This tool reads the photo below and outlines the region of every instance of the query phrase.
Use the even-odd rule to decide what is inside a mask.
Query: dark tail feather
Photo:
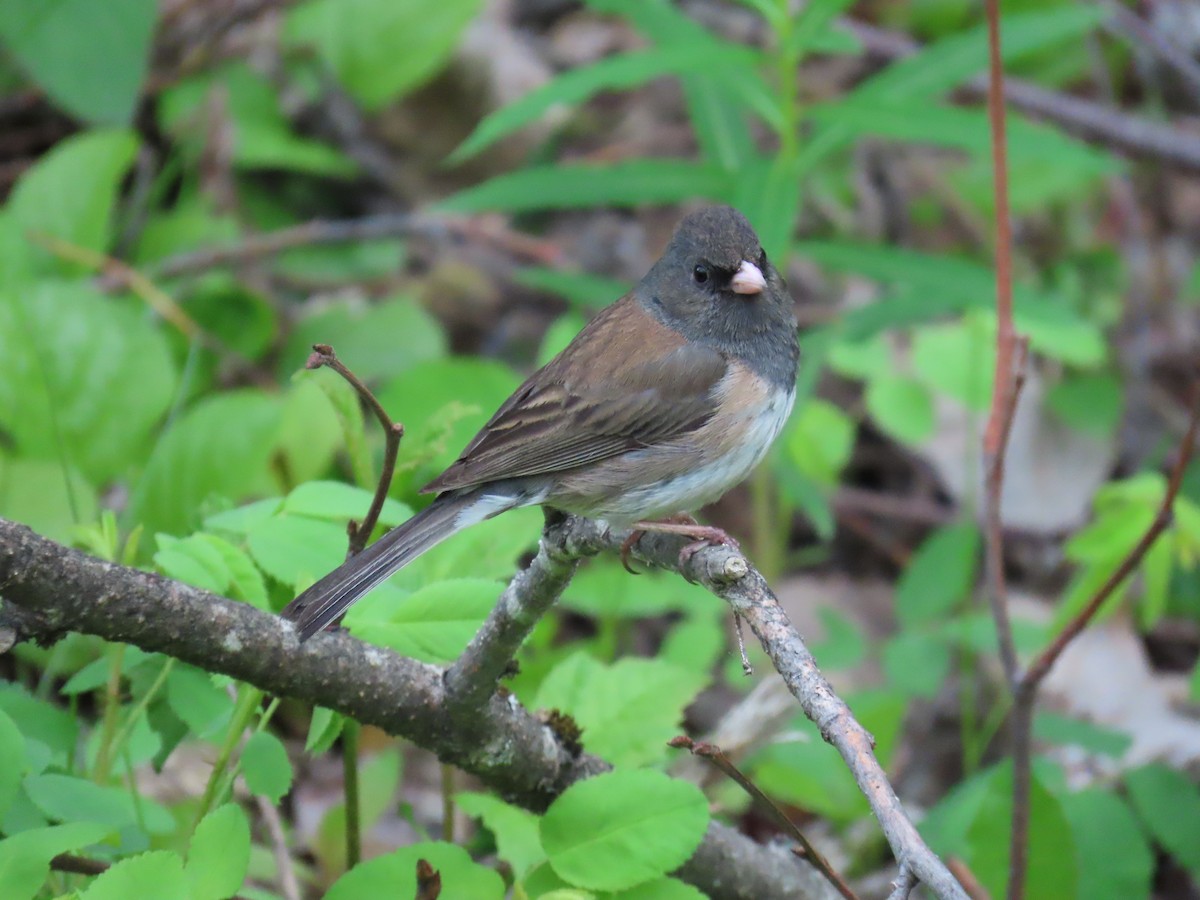
[[[384,536],[304,591],[281,612],[282,616],[295,622],[301,642],[306,640],[329,625],[359,599],[394,573],[440,542],[459,530],[458,516],[480,498],[472,494],[444,494],[415,516],[388,532]]]

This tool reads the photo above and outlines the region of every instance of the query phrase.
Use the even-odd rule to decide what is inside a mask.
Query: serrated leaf
[[[326,752],[341,733],[344,725],[344,719],[342,715],[324,707],[314,707],[305,744],[305,751],[316,756]]]
[[[326,481],[313,481],[299,485],[288,494],[283,503],[283,512],[313,518],[330,520],[344,524],[350,520],[361,521],[370,507],[374,492],[340,482]],[[412,510],[404,504],[389,498],[385,500],[378,523],[391,528],[412,517]]]
[[[489,579],[463,579],[440,581],[419,589],[396,604],[390,604],[386,610],[369,607],[348,617],[346,625],[355,636],[424,662],[445,663],[457,658],[494,606],[504,586]]]
[[[552,803],[541,820],[540,835],[550,864],[559,875],[571,882],[591,889],[618,890],[630,887],[673,871],[691,856],[703,837],[709,821],[707,802],[699,788],[650,769],[606,773],[572,785]]]
[[[58,854],[75,851],[106,838],[114,830],[107,826],[90,823],[74,823],[72,824],[26,830],[0,840],[0,883],[4,888],[5,900],[33,900],[43,886],[52,860]]]
[[[416,896],[416,867],[418,860],[425,859],[441,876],[442,896],[448,898],[470,898],[474,900],[501,900],[505,895],[504,882],[496,872],[475,863],[464,849],[456,845],[439,842],[424,842],[411,845],[391,853],[360,863],[338,879],[324,896],[324,900],[359,900],[363,898],[388,897],[406,898]]]
[[[177,663],[167,676],[166,691],[166,702],[175,715],[188,726],[192,733],[200,737],[211,737],[230,720],[233,710],[233,701],[227,692],[216,686],[208,673],[189,665]]]
[[[237,805],[229,803],[210,811],[198,824],[192,836],[184,873],[188,888],[188,900],[224,900],[238,893],[246,876],[250,858],[250,830],[245,814]]]
[[[541,684],[534,706],[543,709],[556,709],[571,715],[583,730],[583,742],[586,748],[617,766],[638,766],[662,760],[667,754],[666,742],[679,732],[683,711],[708,681],[708,674],[677,667],[663,661],[627,658],[606,667],[580,652],[557,665]]]
[[[156,0],[108,0],[103,5],[86,0],[13,0],[0,5],[0,38],[19,63],[42,86],[56,103],[74,116],[94,123],[119,124],[130,121],[146,74],[157,9]]]
[[[536,815],[505,802],[488,794],[464,792],[456,795],[455,800],[458,807],[466,814],[480,819],[487,828],[495,836],[499,857],[511,865],[515,876],[519,878],[546,858],[541,847],[539,833],[539,821]]]
[[[499,176],[459,192],[438,204],[437,208],[446,212],[508,211],[515,212],[543,209],[584,208],[603,205],[626,206],[677,202],[698,197],[716,201],[729,200],[734,184],[732,174],[713,166],[681,160],[648,159],[609,165],[559,165],[534,167]]]
[[[190,900],[182,860],[174,851],[159,850],[139,854],[119,861],[92,881],[80,896],[80,900],[127,900],[134,897],[153,897],[157,900]]]
[[[240,759],[241,771],[248,789],[252,793],[263,796],[277,804],[291,788],[293,772],[286,750],[280,740],[269,732],[261,731],[252,735],[243,748]]]
[[[249,550],[256,564],[273,578],[288,586],[295,586],[301,582],[311,582],[336,568],[344,561],[348,540],[344,525],[300,516],[278,515],[253,526],[247,536]]]

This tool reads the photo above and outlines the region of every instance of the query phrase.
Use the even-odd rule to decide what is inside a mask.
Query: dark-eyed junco
[[[635,529],[678,532],[702,540],[728,540],[721,531],[686,520],[665,523],[648,521],[698,508],[737,484],[761,461],[792,410],[799,352],[792,299],[745,217],[730,207],[711,207],[685,217],[659,260],[631,292],[598,314],[558,356],[528,378],[498,410],[452,465],[422,490],[439,494],[432,504],[307,589],[282,612],[296,623],[302,641],[323,629],[371,589],[430,548],[461,529],[514,508],[537,504]]]

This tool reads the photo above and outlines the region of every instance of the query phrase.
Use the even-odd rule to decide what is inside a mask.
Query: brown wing
[[[675,438],[702,426],[716,411],[714,388],[727,373],[726,359],[714,350],[685,342],[684,338],[649,315],[628,296],[602,311],[561,354],[531,376],[501,407],[445,472],[421,490],[436,492],[510,478],[558,472]]]

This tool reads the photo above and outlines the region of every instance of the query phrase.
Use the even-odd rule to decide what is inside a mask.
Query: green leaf
[[[36,743],[48,750],[47,764],[66,767],[76,754],[79,730],[79,722],[67,710],[32,696],[22,688],[12,684],[0,684],[0,710],[7,714],[14,722],[19,722],[21,733],[30,744]]]
[[[806,403],[793,414],[784,438],[784,444],[789,459],[801,472],[820,484],[830,486],[836,484],[841,470],[849,460],[855,437],[855,426],[846,414],[833,404],[823,400],[813,399]]]
[[[1156,865],[1154,855],[1135,817],[1123,801],[1106,790],[1093,788],[1062,796],[1061,802],[1075,845],[1078,864],[1079,882],[1076,896],[1097,900],[1125,900],[1129,898],[1153,896],[1152,881]]]
[[[361,521],[369,510],[373,497],[373,492],[340,482],[326,481],[312,481],[296,486],[284,500],[282,512],[293,515],[334,521],[343,524],[349,520]],[[383,526],[394,527],[412,516],[412,509],[392,499],[386,499],[380,513],[379,522]]]
[[[29,768],[25,740],[17,726],[8,714],[0,710],[0,821],[18,794],[22,780]]]
[[[243,749],[240,759],[241,770],[248,790],[254,794],[263,796],[277,805],[291,787],[293,775],[292,767],[285,748],[280,740],[269,732],[261,731],[253,734]]]
[[[580,104],[603,90],[628,90],[665,75],[699,71],[718,72],[731,67],[753,67],[759,64],[759,54],[731,45],[726,53],[714,56],[709,42],[661,47],[608,57],[585,67],[570,69],[486,116],[448,159],[453,163],[459,163],[477,154],[501,138],[535,121],[557,104]]]
[[[927,699],[935,697],[949,674],[951,662],[950,652],[945,642],[935,636],[915,631],[901,631],[883,645],[883,666],[890,686],[910,696]]]
[[[674,878],[665,877],[645,882],[627,890],[620,891],[611,900],[707,900],[707,895],[691,885]]]
[[[360,605],[347,619],[346,625],[355,636],[424,662],[445,663],[457,659],[495,604],[504,586],[493,580],[464,578],[436,582],[418,590],[399,603],[389,603],[386,609]]]
[[[535,266],[526,266],[514,272],[513,277],[516,282],[527,287],[559,295],[573,306],[593,309],[602,308],[625,294],[632,285],[626,282],[601,276],[578,272],[570,272]]]
[[[154,30],[157,7],[155,0],[107,0],[102,5],[86,0],[14,0],[0,5],[0,38],[19,63],[58,105],[77,118],[95,123],[124,124],[132,118],[147,69],[151,37]]]
[[[328,375],[333,373],[312,372],[310,377],[302,377],[294,379],[285,397],[281,419],[279,440],[282,462],[292,481],[301,483],[327,475],[336,453],[343,445],[343,423],[339,416],[335,401],[325,392],[325,385],[319,379],[322,374]],[[354,431],[355,446],[362,451],[364,471],[368,469],[363,433],[360,428]],[[361,412],[353,406],[357,424],[361,424]]]
[[[882,430],[901,441],[911,444],[919,444],[932,436],[935,429],[935,416],[932,397],[927,389],[919,382],[905,378],[889,376],[871,380],[867,385],[865,400],[868,411]]]
[[[834,371],[846,377],[867,380],[889,376],[893,372],[891,348],[885,335],[877,334],[862,339],[842,338],[834,342],[829,350],[829,364]]]
[[[137,138],[127,130],[110,129],[85,132],[59,142],[22,175],[9,198],[8,209],[17,227],[23,232],[44,233],[89,250],[105,253],[112,244],[112,215],[121,182],[137,151]],[[60,262],[39,251],[43,269],[76,273],[80,267]]]
[[[703,592],[679,578],[656,572],[646,572],[642,578],[632,579],[621,565],[599,561],[582,568],[563,591],[562,603],[567,608],[597,618],[628,618],[651,617],[695,606]]]
[[[228,723],[233,711],[233,701],[227,692],[216,686],[208,673],[189,665],[177,662],[167,677],[166,692],[166,701],[170,709],[197,737],[211,737]]]
[[[1048,407],[1066,424],[1079,430],[1105,437],[1111,436],[1119,423],[1123,409],[1123,389],[1119,379],[1111,373],[1069,373],[1047,392],[1045,400]]]
[[[929,385],[974,411],[983,413],[990,405],[994,368],[990,355],[993,338],[985,321],[977,316],[969,316],[961,322],[923,327],[913,335],[912,363],[919,376]]]
[[[471,357],[453,357],[422,363],[410,368],[376,392],[379,401],[405,424],[406,434],[402,443],[397,476],[397,489],[409,483],[413,491],[447,467],[495,410],[518,386],[519,380],[510,368],[494,361]]]
[[[247,389],[208,396],[177,419],[161,437],[131,498],[129,520],[144,524],[148,530],[183,535],[200,523],[203,503],[216,498],[241,499],[256,493],[270,493],[273,487],[269,467],[279,430],[280,406],[277,398],[256,390]]]
[[[988,333],[994,335],[994,275],[991,268],[961,257],[927,254],[904,249],[834,241],[804,241],[796,245],[797,253],[831,269],[860,274],[899,287],[902,297],[863,308],[841,323],[847,336],[861,338],[883,328],[929,320],[952,312],[980,311],[979,324]],[[1014,319],[1018,331],[1029,336],[1032,349],[1073,365],[1094,367],[1105,360],[1108,346],[1098,325],[1079,316],[1060,296],[1019,284],[1014,285]],[[989,354],[983,354],[979,361],[987,361]]]
[[[1181,773],[1162,764],[1154,763],[1126,773],[1125,783],[1132,804],[1147,831],[1195,878],[1200,877],[1200,789]]]
[[[1093,754],[1099,754],[1118,759],[1128,750],[1132,743],[1132,736],[1124,732],[1044,710],[1035,714],[1033,725],[1034,736],[1037,740],[1063,745],[1077,746]]]
[[[89,823],[72,824],[27,830],[0,840],[0,887],[6,900],[32,900],[42,888],[47,876],[51,860],[61,853],[72,852],[105,839],[112,831],[110,827]]]
[[[416,0],[399,4],[386,0],[311,0],[290,10],[285,27],[285,38],[291,45],[312,46],[354,98],[369,111],[375,111],[400,94],[417,86],[441,69],[462,32],[482,4],[482,0]]]
[[[1077,889],[1079,875],[1075,842],[1061,804],[1045,787],[1035,770],[1032,777],[1030,796],[1030,820],[1027,895],[1034,900],[1055,900],[1059,898],[1083,896]],[[1005,763],[998,767],[988,785],[977,814],[965,833],[969,848],[967,860],[972,870],[992,896],[1003,896],[1007,881],[1009,861],[1009,836],[1012,814],[1012,764]]]
[[[879,74],[861,83],[849,96],[853,98],[928,98],[954,88],[970,77],[985,70],[988,58],[986,25],[980,25],[967,32],[946,38],[912,55],[890,65]],[[1104,19],[1104,11],[1093,7],[1072,5],[1004,16],[1001,23],[1001,60],[1009,62],[1044,48],[1076,38],[1088,32]]]
[[[446,336],[440,324],[411,297],[395,297],[375,304],[341,303],[323,308],[299,321],[290,335],[280,358],[279,373],[285,377],[303,366],[316,342],[335,347],[339,358],[361,378],[368,381],[396,376],[416,364],[444,356],[446,352]],[[391,411],[398,418],[403,418],[403,409]]]
[[[435,207],[445,212],[507,211],[518,212],[531,210],[583,208],[602,205],[629,206],[676,202],[696,198],[720,201],[730,199],[734,183],[731,174],[714,166],[679,160],[647,159],[609,165],[558,165],[534,167],[495,177],[481,184],[456,193]]]
[[[539,820],[536,815],[505,802],[488,794],[469,792],[456,794],[455,802],[465,814],[481,819],[484,825],[495,837],[499,857],[511,865],[515,876],[519,878],[545,859],[545,854],[541,847],[539,832]]]
[[[867,644],[861,629],[857,622],[839,609],[829,606],[823,606],[818,609],[817,614],[824,629],[824,637],[812,643],[812,652],[823,670],[828,671],[853,668],[863,660],[867,651]]]
[[[120,861],[96,878],[82,893],[79,900],[128,900],[135,897],[153,897],[157,900],[190,900],[182,859],[173,851],[159,850],[139,854]]]
[[[978,529],[971,524],[958,524],[943,527],[932,533],[913,556],[896,585],[896,608],[900,621],[905,628],[942,621],[967,598],[977,576],[981,541]]]
[[[115,830],[143,823],[150,834],[168,834],[175,828],[174,821],[167,809],[147,797],[139,796],[136,805],[128,790],[122,787],[101,786],[84,779],[62,774],[44,774],[27,776],[24,783],[26,793],[36,806],[51,819],[63,822],[93,822]]]
[[[144,457],[148,437],[170,403],[177,379],[165,340],[135,305],[113,301],[84,283],[42,281],[23,291],[0,295],[0,420],[23,456],[64,463],[81,471],[93,484],[105,484]]]
[[[661,660],[625,658],[607,667],[580,652],[568,657],[551,671],[540,686],[535,704],[536,708],[560,710],[572,716],[583,730],[583,742],[586,748],[617,766],[638,766],[663,760],[667,754],[666,742],[678,733],[684,710],[708,681],[708,675],[674,666]]]
[[[327,752],[342,731],[345,719],[338,713],[323,707],[314,707],[305,744],[305,751],[313,755],[319,755]]]
[[[246,876],[250,858],[250,830],[245,814],[239,806],[229,803],[210,811],[196,827],[192,836],[184,874],[188,885],[187,900],[223,900],[238,893]]]
[[[99,504],[95,490],[76,469],[56,461],[10,458],[0,455],[0,516],[22,523],[44,536],[62,543],[71,543],[79,523],[96,521]]]
[[[155,537],[160,548],[154,557],[155,564],[163,574],[201,589],[220,594],[224,593],[229,584],[231,577],[221,552],[211,543],[196,534],[182,540],[169,535],[161,534]]]
[[[355,173],[357,164],[329,145],[297,135],[283,111],[275,87],[267,77],[251,69],[248,64],[237,61],[183,80],[164,91],[159,99],[158,112],[163,130],[175,135],[197,160],[203,156],[214,126],[228,131],[233,164],[242,169],[285,169],[319,176],[348,177]],[[220,122],[213,122],[213,95],[224,99]]]
[[[574,884],[593,889],[620,890],[672,872],[690,857],[702,839],[709,822],[708,804],[702,792],[695,786],[652,770],[608,772],[572,785],[552,803],[540,822],[541,841],[554,872]]]
[[[425,842],[411,845],[389,854],[377,857],[357,865],[337,880],[325,895],[323,900],[358,900],[386,897],[405,898],[416,896],[416,867],[418,860],[425,859],[441,875],[442,897],[478,900],[501,900],[505,895],[504,882],[497,873],[473,862],[467,852],[459,846],[440,842]]]

